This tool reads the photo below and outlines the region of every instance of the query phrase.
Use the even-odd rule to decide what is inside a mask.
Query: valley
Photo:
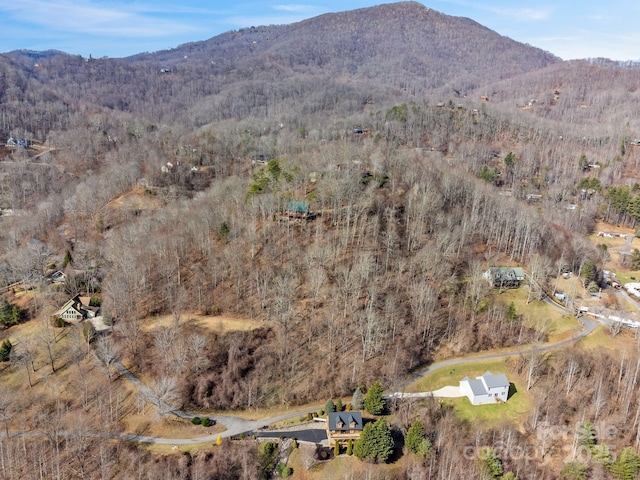
[[[291,479],[634,478],[640,471],[639,339],[636,324],[640,302],[625,286],[640,279],[639,81],[638,65],[598,59],[563,61],[544,51],[501,36],[468,19],[446,16],[415,2],[401,2],[313,18],[295,24],[241,29],[167,50],[114,59],[21,50],[0,54],[0,429],[0,479],[44,478]],[[508,377],[508,398],[473,406],[469,397],[439,398],[393,395],[457,388],[463,379],[478,380],[487,371]],[[325,416],[327,446],[260,436],[280,429],[318,424]],[[364,439],[375,430],[388,448],[372,452]]]

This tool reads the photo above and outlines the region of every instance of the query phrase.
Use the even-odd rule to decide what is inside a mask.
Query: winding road
[[[233,416],[223,415],[214,415],[209,417],[227,428],[224,432],[193,438],[164,438],[130,434],[120,434],[115,436],[132,441],[154,444],[186,445],[195,443],[214,442],[219,436],[226,437],[238,436],[243,433],[253,433],[268,425],[292,418],[305,415],[309,412],[317,411],[320,406],[310,409],[299,410],[272,417],[259,420],[248,420]],[[571,344],[587,336],[594,331],[598,324],[596,321],[583,317],[579,317],[583,328],[570,338],[556,342],[513,349],[506,351],[465,356],[434,363],[418,371],[409,377],[404,384],[403,388],[417,380],[437,370],[444,368],[480,360],[490,360],[550,351],[558,349]],[[115,366],[122,375],[126,378],[153,404],[181,418],[191,418],[196,415],[180,410],[170,408],[158,399],[154,393],[134,375],[120,363],[116,361]],[[566,313],[569,313],[565,308],[552,301],[548,296],[542,300]],[[402,396],[397,393],[391,395]]]

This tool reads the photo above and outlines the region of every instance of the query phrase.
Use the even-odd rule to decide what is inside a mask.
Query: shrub
[[[208,417],[205,417],[201,419],[201,425],[205,427],[211,427],[214,423],[214,421]]]
[[[56,328],[63,328],[66,326],[66,322],[61,317],[57,316],[52,316],[51,319],[51,324]]]
[[[200,425],[201,423],[201,418],[197,416],[196,416],[191,419],[191,423],[195,425]]]
[[[291,447],[294,449],[298,449],[299,447],[297,440],[295,437],[292,437],[292,442]]]
[[[306,418],[307,421],[312,421],[314,417],[312,412],[308,412]]]

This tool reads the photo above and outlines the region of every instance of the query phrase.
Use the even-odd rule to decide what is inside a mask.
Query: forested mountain
[[[116,359],[159,388],[181,408],[202,411],[293,406],[351,394],[358,385],[380,380],[390,389],[402,386],[412,372],[437,358],[546,341],[550,330],[516,315],[504,297],[492,294],[482,274],[489,265],[520,264],[549,292],[559,272],[592,270],[594,285],[607,253],[586,239],[600,219],[632,228],[640,218],[638,94],[640,71],[623,65],[585,61],[563,62],[548,53],[501,36],[468,19],[446,16],[411,1],[316,17],[292,25],[251,27],[157,53],[143,53],[126,59],[84,58],[59,52],[14,51],[0,56],[0,201],[0,281],[7,291],[7,322],[29,321],[32,331],[10,326],[0,334],[15,343],[13,361],[1,363],[8,387],[0,405],[5,427],[51,431],[39,411],[55,418],[56,431],[43,440],[3,439],[1,478],[36,478],[38,472],[59,478],[129,478],[133,467],[149,466],[148,478],[158,478],[157,465],[174,465],[164,478],[196,478],[195,469],[207,465],[213,478],[230,478],[221,456],[161,460],[131,448],[80,435],[61,445],[57,433],[75,428],[110,433],[126,430],[141,403],[111,375]],[[536,445],[534,426],[543,420],[560,425],[599,415],[619,427],[619,445],[633,443],[636,432],[624,423],[638,389],[633,373],[638,356],[632,345],[628,358],[599,357],[589,351],[536,367],[539,390],[527,424],[483,429],[475,439],[504,436]],[[401,468],[403,478],[458,478],[483,474],[476,462],[462,462],[458,452],[475,434],[450,411],[431,406],[420,414],[430,419],[436,452],[428,461]],[[114,332],[91,351],[82,341],[82,333],[68,326],[52,330],[50,318],[69,298],[79,294],[95,297]],[[225,459],[237,466],[237,478],[257,478],[256,456],[244,446]],[[608,397],[592,405],[583,400],[608,390],[605,372],[619,368],[617,388],[625,390],[625,403]],[[563,466],[544,462],[523,465],[521,478],[557,478]],[[243,329],[207,329],[191,319],[195,316],[240,319]],[[566,365],[573,365],[565,396],[548,394],[562,380]],[[63,287],[52,283],[51,274],[59,270],[67,276]],[[535,368],[521,358],[517,372]],[[22,451],[34,462],[16,461]]]

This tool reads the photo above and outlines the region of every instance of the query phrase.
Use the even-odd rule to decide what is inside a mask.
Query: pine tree
[[[363,405],[364,398],[361,390],[360,387],[357,387],[353,395],[351,404],[352,410],[362,410],[364,403]]]
[[[426,439],[425,429],[423,424],[421,420],[416,420],[409,428],[405,437],[405,445],[415,454],[417,454],[420,448],[422,441]]]
[[[353,454],[361,460],[376,463],[385,463],[389,458],[393,452],[394,444],[390,429],[387,424],[385,418],[381,418],[373,423],[368,423],[364,428],[362,433],[353,448]]]
[[[10,360],[10,353],[12,349],[12,345],[9,339],[6,339],[0,346],[0,362],[5,362]]]
[[[328,399],[324,407],[324,411],[328,416],[328,414],[336,411],[336,408],[334,402],[331,400],[333,399]]]
[[[380,415],[384,411],[385,405],[385,401],[383,397],[384,390],[381,383],[377,381],[368,389],[364,402],[364,407],[367,412],[373,415]]]

